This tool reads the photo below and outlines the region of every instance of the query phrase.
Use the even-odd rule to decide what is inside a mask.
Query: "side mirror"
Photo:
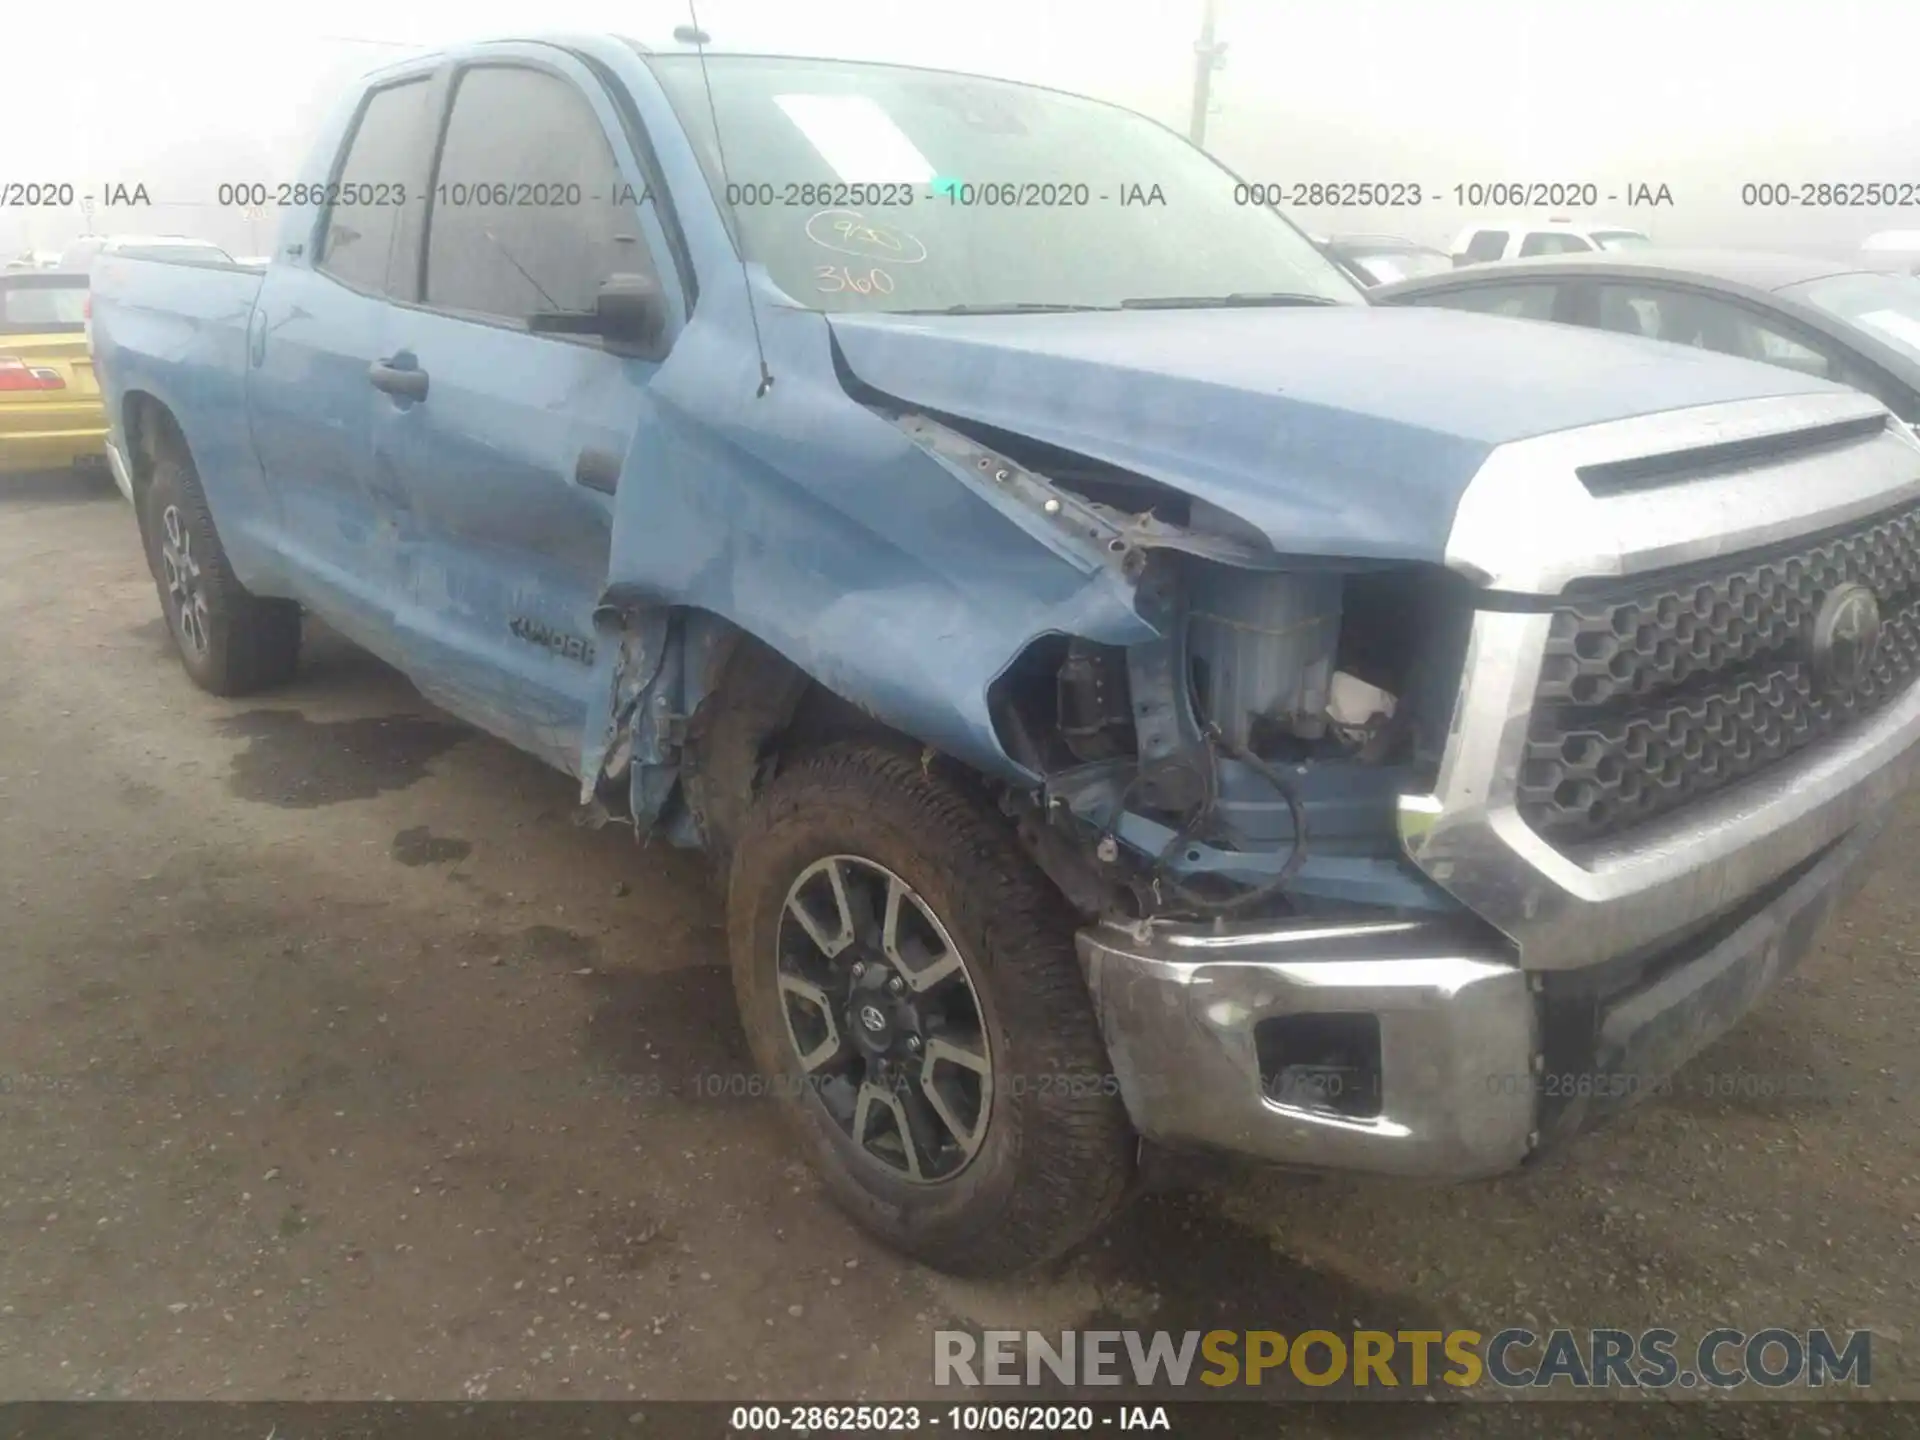
[[[598,332],[604,339],[622,346],[646,349],[656,344],[665,328],[667,316],[665,298],[657,281],[648,276],[634,273],[617,273],[608,277],[596,294],[594,311]]]
[[[634,273],[615,273],[607,278],[596,293],[592,311],[537,311],[527,319],[530,331],[537,334],[597,335],[617,350],[646,353],[656,346],[665,328],[666,308],[664,295],[654,278]]]

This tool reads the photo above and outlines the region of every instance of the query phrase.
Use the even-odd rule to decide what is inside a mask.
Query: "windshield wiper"
[[[958,304],[938,309],[896,311],[891,313],[971,315],[1059,312],[1086,312],[1112,310],[1114,306],[1041,302],[1010,302],[996,304],[974,303]]]
[[[1122,309],[1314,306],[1333,306],[1343,302],[1321,296],[1283,292],[1267,293],[1234,293],[1222,296],[1177,296],[1128,299],[1119,302]]]

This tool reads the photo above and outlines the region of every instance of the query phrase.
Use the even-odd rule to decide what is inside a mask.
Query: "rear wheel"
[[[144,498],[142,530],[163,610],[184,668],[198,686],[220,696],[239,696],[286,682],[297,670],[301,633],[300,611],[294,602],[253,596],[235,577],[219,539],[203,492],[190,463],[170,456],[158,461]]]
[[[773,783],[757,803],[735,846],[729,884],[730,945],[736,988],[752,1049],[831,1192],[854,1219],[889,1244],[941,1269],[964,1274],[1008,1273],[1055,1258],[1097,1230],[1122,1202],[1132,1173],[1133,1142],[1074,955],[1071,915],[991,810],[911,757],[874,745],[838,745],[801,760]]]

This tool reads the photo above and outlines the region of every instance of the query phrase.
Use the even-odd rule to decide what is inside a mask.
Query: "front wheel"
[[[736,989],[753,1054],[795,1121],[804,1146],[842,1208],[887,1243],[943,1271],[980,1275],[1014,1272],[1055,1258],[1096,1231],[1123,1201],[1132,1173],[1133,1141],[1074,954],[1072,915],[992,811],[909,756],[871,745],[841,745],[808,756],[776,780],[758,802],[735,846],[729,884],[730,949]]]

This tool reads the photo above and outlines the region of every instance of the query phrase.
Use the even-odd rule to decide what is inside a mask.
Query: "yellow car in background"
[[[91,359],[86,328],[89,277],[85,274],[27,271],[0,274],[0,474],[106,465],[106,414]]]

